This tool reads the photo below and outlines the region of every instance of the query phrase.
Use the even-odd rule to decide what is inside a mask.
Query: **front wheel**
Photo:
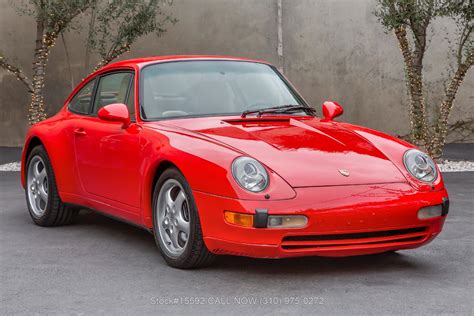
[[[180,171],[174,168],[171,168],[164,171],[155,185],[153,197],[153,215],[154,235],[156,243],[164,259],[169,265],[177,268],[186,269],[206,266],[212,263],[214,256],[206,247],[204,242],[198,213],[190,187],[185,178]]]

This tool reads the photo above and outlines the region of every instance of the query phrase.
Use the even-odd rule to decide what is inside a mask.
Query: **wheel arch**
[[[170,168],[175,168],[181,172],[182,174],[182,172],[177,166],[177,165],[169,160],[163,160],[158,163],[154,169],[153,174],[153,178],[150,189],[152,193],[159,178],[163,173],[166,170]]]
[[[34,148],[40,145],[44,147],[46,151],[47,152],[48,152],[45,146],[43,141],[36,135],[30,137],[24,147],[22,155],[21,170],[21,182],[24,189],[26,186],[26,164],[28,160],[28,158],[30,154],[33,149]]]
[[[159,161],[158,161],[150,167],[146,177],[145,176],[145,181],[142,194],[143,198],[143,222],[147,228],[152,228],[152,213],[153,195],[155,186],[159,178],[163,173],[166,170],[170,168],[175,168],[183,173],[181,169],[175,163],[168,159],[164,159]]]

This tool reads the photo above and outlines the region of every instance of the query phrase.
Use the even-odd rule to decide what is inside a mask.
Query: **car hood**
[[[211,118],[174,120],[166,121],[165,125],[173,125],[201,134],[228,145],[258,160],[277,173],[294,187],[344,185],[367,184],[398,182],[407,182],[404,177],[393,163],[379,150],[370,142],[356,133],[338,123],[331,121],[325,121],[318,118],[300,117],[290,118],[286,117],[267,117],[263,118],[248,118],[244,119],[236,118]]]

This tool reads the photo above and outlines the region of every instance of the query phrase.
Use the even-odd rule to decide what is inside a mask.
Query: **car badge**
[[[340,169],[338,170],[340,174],[346,177],[348,177],[350,174],[348,170],[344,169]]]

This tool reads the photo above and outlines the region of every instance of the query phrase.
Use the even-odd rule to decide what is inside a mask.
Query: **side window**
[[[103,107],[109,104],[116,103],[126,103],[126,99],[128,90],[133,73],[123,72],[106,75],[101,77],[99,82],[93,109],[93,114],[97,114],[98,110]]]
[[[90,105],[92,98],[93,91],[94,87],[95,79],[85,85],[71,100],[68,106],[69,110],[75,113],[83,114],[87,114],[89,113]]]

